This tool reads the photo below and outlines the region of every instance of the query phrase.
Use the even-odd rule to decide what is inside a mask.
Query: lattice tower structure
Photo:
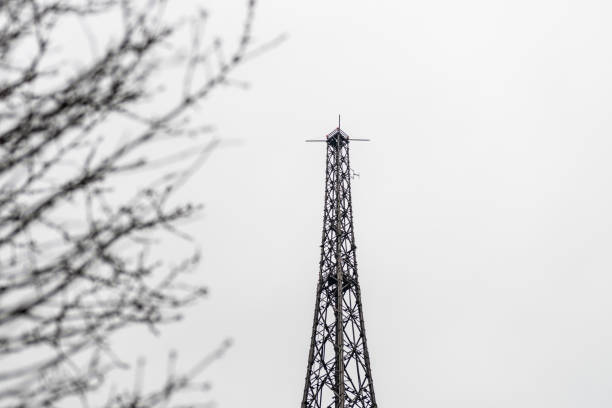
[[[302,404],[302,408],[377,408],[372,378],[363,314],[360,285],[358,278],[351,195],[351,179],[353,174],[349,162],[349,142],[364,139],[351,139],[339,127],[326,136],[327,152],[325,194],[321,255],[311,340]]]

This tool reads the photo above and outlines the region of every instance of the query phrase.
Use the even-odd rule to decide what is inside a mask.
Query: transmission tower
[[[326,181],[320,268],[316,296],[312,333],[304,391],[301,408],[377,408],[371,373],[362,308],[360,288],[358,280],[351,197],[351,170],[349,162],[349,144],[353,141],[363,141],[367,139],[352,139],[340,129],[341,124],[323,140],[310,140],[327,143]]]

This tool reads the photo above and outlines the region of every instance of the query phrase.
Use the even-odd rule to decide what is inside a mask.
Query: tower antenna
[[[373,384],[363,316],[360,285],[358,279],[351,195],[351,175],[349,159],[349,145],[352,140],[363,141],[367,139],[351,139],[340,127],[340,115],[338,128],[328,134],[324,140],[312,140],[326,143],[327,156],[325,196],[321,253],[313,323],[304,390],[301,408],[377,408]]]
[[[350,138],[344,131],[340,130],[340,115],[338,115],[338,127],[331,132],[325,136],[325,139],[308,139],[304,141],[309,142],[324,142],[326,143],[335,142],[335,137],[339,134],[342,141],[342,143],[350,141],[370,141],[370,139],[360,139]]]

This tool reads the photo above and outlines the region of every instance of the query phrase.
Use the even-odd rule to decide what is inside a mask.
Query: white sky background
[[[334,128],[341,112],[343,129],[354,138],[371,138],[373,142],[352,145],[352,166],[361,176],[352,182],[359,269],[375,389],[379,407],[466,408],[612,407],[612,147],[612,24],[612,3],[603,0],[543,1],[330,1],[262,0],[258,8],[255,29],[259,42],[285,32],[290,36],[283,45],[241,67],[234,77],[251,83],[249,91],[232,88],[218,92],[201,111],[218,128],[218,137],[243,140],[241,145],[219,149],[185,188],[194,199],[206,203],[204,217],[188,227],[201,241],[204,255],[201,279],[210,286],[210,298],[189,311],[185,322],[167,329],[155,345],[127,336],[117,339],[126,354],[145,355],[150,351],[177,348],[181,362],[188,365],[230,336],[236,344],[207,374],[214,385],[210,395],[223,407],[298,407],[302,397],[315,296],[323,204],[325,145],[307,144],[302,140],[321,137]],[[218,1],[211,17],[230,34],[239,27],[244,1]]]

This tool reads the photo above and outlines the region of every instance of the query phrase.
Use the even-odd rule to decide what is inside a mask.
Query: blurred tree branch
[[[84,406],[123,407],[166,407],[179,391],[199,387],[196,377],[211,357],[182,375],[169,371],[164,388],[152,391],[128,390],[113,394],[105,403],[88,398],[107,384],[108,374],[123,366],[112,350],[109,337],[123,329],[143,324],[155,332],[160,325],[180,319],[182,309],[205,295],[205,288],[187,283],[182,277],[198,264],[199,255],[196,247],[174,265],[157,250],[168,234],[189,243],[191,239],[178,229],[177,223],[192,216],[200,207],[190,203],[173,203],[172,196],[217,143],[214,139],[202,140],[210,128],[194,119],[194,108],[216,88],[231,83],[230,72],[249,56],[255,0],[249,0],[237,43],[231,50],[218,38],[205,39],[202,33],[209,15],[203,10],[173,22],[166,18],[168,5],[166,0],[1,0],[0,11],[0,407],[60,406],[71,399],[79,399]],[[59,47],[57,37],[77,20],[85,28],[92,58],[80,63],[70,63],[70,51]],[[121,22],[100,50],[100,39],[89,27],[95,21]],[[185,28],[192,28],[186,47],[176,45]],[[213,357],[223,352],[225,345]]]

